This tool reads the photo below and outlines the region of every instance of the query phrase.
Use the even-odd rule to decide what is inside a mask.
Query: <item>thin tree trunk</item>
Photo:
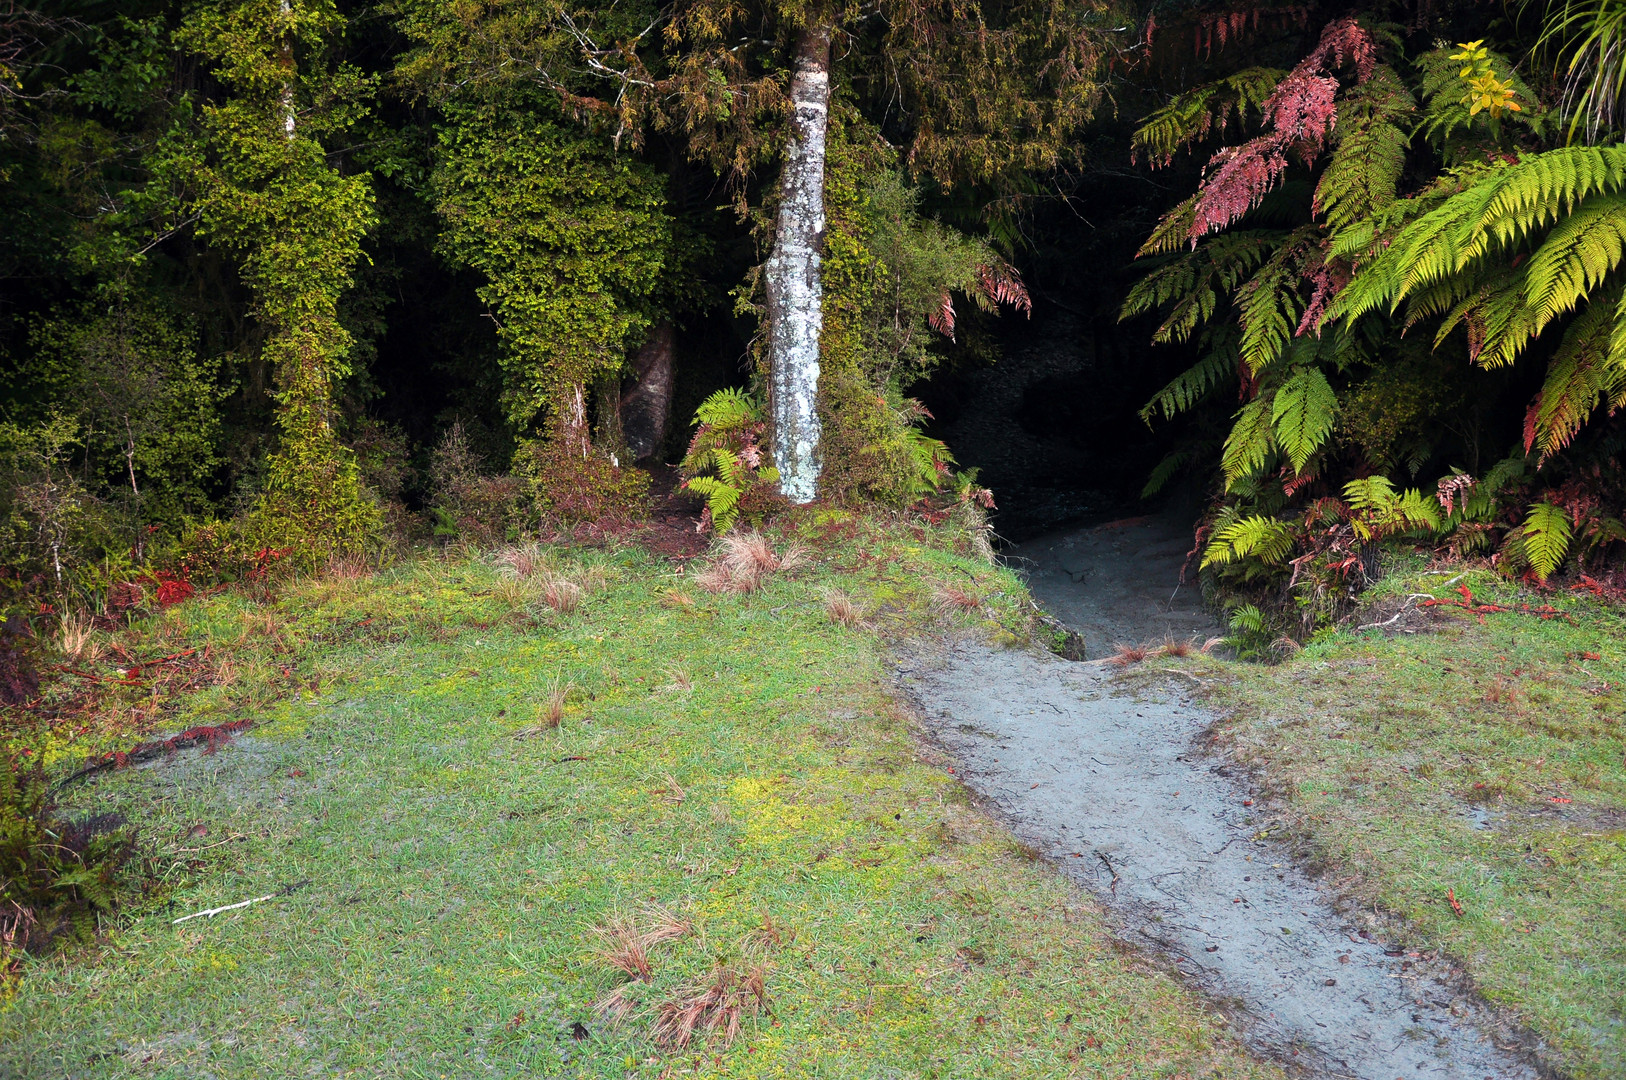
[[[816,406],[819,374],[819,342],[822,325],[821,253],[825,228],[824,179],[830,93],[830,28],[825,24],[805,28],[798,37],[790,94],[793,112],[782,175],[775,245],[765,268],[769,344],[770,400],[775,464],[780,472],[780,491],[795,504],[815,499],[820,468],[821,428]]]
[[[674,380],[675,333],[673,323],[664,319],[652,328],[648,338],[632,359],[634,384],[622,398],[623,433],[630,459],[641,462],[659,453],[664,443],[670,418]]]

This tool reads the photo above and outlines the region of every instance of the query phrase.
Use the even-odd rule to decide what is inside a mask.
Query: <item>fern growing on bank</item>
[[[705,500],[701,528],[709,526],[720,535],[728,532],[748,508],[748,496],[758,489],[764,489],[778,481],[778,471],[766,461],[766,452],[761,443],[766,426],[759,406],[744,390],[729,387],[711,394],[695,413],[696,430],[681,465],[683,488]]]

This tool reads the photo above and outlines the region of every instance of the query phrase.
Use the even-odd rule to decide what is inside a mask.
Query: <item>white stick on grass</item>
[[[262,902],[278,898],[287,895],[309,883],[305,881],[284,888],[271,894],[227,905],[198,912],[172,920],[172,925],[177,925],[188,920],[203,917],[211,917],[224,912],[244,908]]]

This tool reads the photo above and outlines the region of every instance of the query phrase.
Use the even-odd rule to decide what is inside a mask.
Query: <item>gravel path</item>
[[[1251,801],[1245,782],[1202,748],[1212,717],[1174,691],[1136,697],[1117,692],[1103,667],[961,641],[942,652],[901,657],[897,679],[926,717],[931,733],[958,761],[957,773],[1004,816],[1018,836],[1041,851],[1109,907],[1124,937],[1159,951],[1235,1017],[1248,1044],[1311,1077],[1385,1079],[1533,1080],[1540,1075],[1520,1052],[1500,1049],[1518,1037],[1496,1029],[1489,1014],[1461,989],[1450,963],[1402,953],[1369,936],[1369,918],[1341,909],[1295,866],[1283,846],[1268,839],[1273,820]],[[1212,627],[1200,611],[1159,608],[1179,574],[1174,529],[1154,522],[1087,531],[1070,545],[1054,537],[1027,546],[1036,566],[1055,552],[1090,552],[1082,574],[1035,575],[1035,592],[1059,617],[1084,630],[1093,656],[1104,641],[1202,635]],[[1111,596],[1113,611],[1091,608],[1101,595]],[[1081,584],[1084,588],[1055,603],[1055,592]]]

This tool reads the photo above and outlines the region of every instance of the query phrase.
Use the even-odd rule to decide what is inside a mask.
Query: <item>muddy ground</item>
[[[1522,1080],[1542,1075],[1530,1062],[1535,1046],[1501,1024],[1469,994],[1451,962],[1390,947],[1375,913],[1348,909],[1301,870],[1284,844],[1272,840],[1273,818],[1242,775],[1208,752],[1205,734],[1215,719],[1185,696],[1183,686],[1134,695],[1114,684],[1112,667],[964,641],[899,656],[896,678],[926,718],[930,733],[957,761],[957,772],[1015,831],[1109,908],[1123,937],[1163,956],[1233,1018],[1247,1044],[1307,1077],[1372,1079]],[[1030,571],[1033,593],[1051,612],[1084,634],[1091,657],[1115,643],[1206,637],[1219,632],[1190,588],[1176,589],[1190,533],[1165,520],[1140,519],[1043,537],[1013,551]]]

